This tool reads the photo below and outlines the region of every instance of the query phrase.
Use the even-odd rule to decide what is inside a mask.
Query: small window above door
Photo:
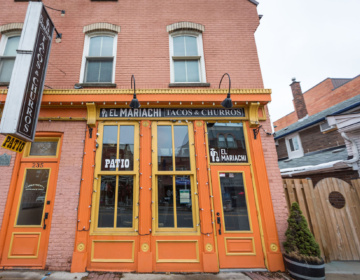
[[[34,142],[28,144],[24,152],[24,157],[56,157],[58,156],[59,148],[59,142],[60,138],[36,138]]]
[[[248,161],[246,145],[243,127],[243,123],[208,123],[207,125],[210,163],[247,163]]]

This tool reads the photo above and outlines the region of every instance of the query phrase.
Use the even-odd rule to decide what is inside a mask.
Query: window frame
[[[206,136],[206,146],[208,162],[209,165],[226,165],[237,166],[235,165],[243,166],[247,166],[251,165],[252,162],[250,146],[248,135],[248,129],[247,122],[243,121],[221,121],[217,122],[213,121],[208,121],[210,122],[206,122],[205,128],[207,129],[205,130]],[[207,124],[209,124],[210,123],[221,123],[238,124],[242,124],[243,133],[244,139],[244,149],[246,150],[247,162],[211,162],[210,157],[210,147],[209,130]],[[216,136],[217,142],[218,140],[218,136],[221,134],[225,137],[225,143],[227,146],[227,140],[226,136],[230,133],[218,133]],[[238,145],[237,148],[239,147]]]
[[[138,136],[140,135],[139,124],[138,122],[124,121],[126,122],[112,122],[100,123],[98,126],[98,131],[99,135],[97,141],[99,145],[96,151],[94,177],[93,189],[91,219],[92,221],[90,229],[90,235],[138,235],[139,223],[138,225],[139,207],[139,153],[140,141]],[[133,213],[132,228],[117,228],[115,222],[113,228],[105,227],[104,228],[98,227],[99,215],[99,209],[101,193],[101,176],[116,176],[114,177],[123,176],[133,176]],[[120,170],[116,171],[101,171],[101,165],[103,146],[103,136],[104,126],[118,126],[117,144],[117,148],[120,141],[119,136],[120,126],[134,126],[134,159],[133,170],[125,171]],[[118,179],[116,179],[115,195],[114,219],[116,215],[117,199],[118,183]],[[117,149],[117,155],[120,151]]]
[[[298,133],[294,134],[287,136],[285,138],[286,147],[289,159],[296,158],[298,158],[304,156],[304,153],[300,137]],[[299,149],[297,150],[291,151],[290,140],[292,140],[293,139],[297,139],[298,145],[299,145]]]
[[[206,83],[206,75],[204,55],[203,48],[203,41],[201,32],[179,30],[181,31],[176,31],[169,34],[169,43],[170,65],[170,82],[173,84],[184,84],[182,85],[191,84],[202,84]],[[178,60],[199,60],[199,82],[175,82],[175,78],[174,61]],[[198,56],[185,56],[181,57],[177,56],[174,56],[174,45],[173,41],[175,37],[179,37],[182,36],[191,36],[196,38],[197,42]]]
[[[14,60],[14,67],[15,65],[16,55],[14,56],[4,56],[5,49],[7,45],[8,39],[12,37],[20,37],[21,40],[21,30],[15,30],[17,31],[12,31],[6,32],[6,33],[1,35],[0,44],[0,60],[4,58],[2,57],[13,58]],[[7,85],[10,83],[12,74],[10,77],[10,81],[8,82],[4,82],[0,81],[0,85]],[[0,68],[0,72],[1,74],[1,70]],[[19,43],[20,45],[20,40]]]
[[[23,154],[23,157],[26,158],[58,158],[60,149],[61,142],[60,144],[61,138],[62,137],[44,137],[38,136],[40,137],[35,137],[34,143],[35,142],[57,142],[57,144],[56,155],[49,155],[45,156],[35,155],[30,155],[31,148],[32,142],[28,142],[25,147]]]
[[[79,83],[83,85],[92,84],[102,85],[103,84],[114,84],[115,82],[116,56],[117,58],[117,46],[118,34],[115,32],[107,31],[103,31],[101,32],[91,32],[85,35],[83,52],[82,59],[80,74]],[[90,39],[93,37],[100,37],[102,36],[113,37],[113,57],[112,55],[113,60],[112,75],[111,81],[107,82],[86,82],[85,80],[86,68],[89,55],[90,45]],[[103,57],[106,58],[111,58],[109,57]]]
[[[154,219],[152,221],[153,235],[172,235],[175,233],[178,235],[200,235],[199,205],[197,192],[198,193],[196,174],[196,169],[194,139],[194,130],[192,122],[178,122],[160,121],[158,122],[153,122],[152,127],[152,135],[154,136],[152,142],[152,183],[153,187],[152,198],[153,203],[152,210]],[[176,176],[180,176],[185,175],[190,177],[191,187],[192,214],[193,220],[193,228],[181,228],[176,225],[177,218],[176,205],[176,198],[174,194],[173,200],[175,203],[173,204],[174,210],[174,227],[159,228],[158,224],[159,220],[158,209],[158,176],[165,176],[163,175],[173,176],[173,183],[176,179]],[[157,138],[158,140],[157,130],[158,126],[171,126],[173,131],[173,126],[188,126],[189,148],[190,170],[182,171],[176,171],[174,143],[174,136],[172,133],[173,159],[173,171],[159,171],[157,163],[158,161]],[[172,187],[176,189],[176,184]]]

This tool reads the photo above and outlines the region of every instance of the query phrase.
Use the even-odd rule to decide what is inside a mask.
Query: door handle
[[[219,235],[223,234],[221,232],[221,222],[220,213],[218,212],[216,213],[217,217],[217,224],[219,224],[219,231],[218,229]]]
[[[50,213],[46,212],[44,216],[44,222],[43,229],[46,229],[46,219],[48,219],[48,214]]]

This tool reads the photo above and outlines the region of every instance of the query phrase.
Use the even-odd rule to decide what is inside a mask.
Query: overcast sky
[[[269,107],[272,122],[293,111],[292,94],[289,86],[293,77],[300,81],[303,92],[309,89],[328,77],[333,78],[352,78],[360,74],[360,0],[259,0],[258,11],[263,17],[255,34],[265,88],[272,88],[272,101]]]

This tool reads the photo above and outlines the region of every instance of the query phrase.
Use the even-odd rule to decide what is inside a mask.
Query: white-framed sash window
[[[3,83],[9,83],[10,81],[14,65],[16,56],[16,51],[18,47],[20,38],[20,34],[16,32],[17,33],[3,34],[0,43],[0,82]]]
[[[96,33],[86,34],[85,37],[84,49],[82,63],[80,77],[80,83],[114,83],[115,79],[116,52],[117,50],[117,34],[110,32],[104,32],[100,33]]]
[[[170,55],[170,69],[171,83],[206,83],[205,65],[204,58],[203,50],[202,35],[200,32],[190,31],[177,31],[169,35]]]

